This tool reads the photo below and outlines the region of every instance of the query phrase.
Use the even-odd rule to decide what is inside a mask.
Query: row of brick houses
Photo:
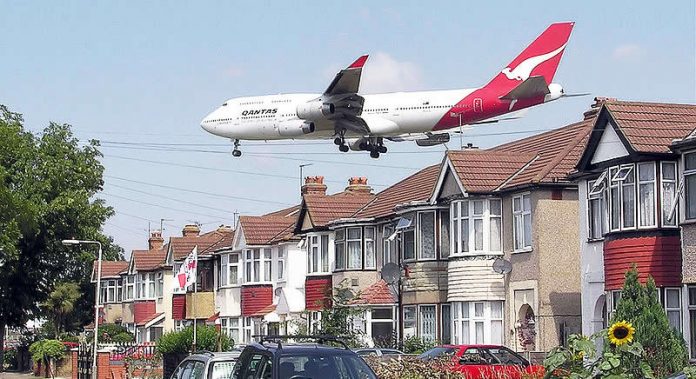
[[[255,334],[291,333],[303,328],[313,331],[321,324],[321,310],[332,305],[328,292],[338,287],[362,313],[353,320],[353,327],[367,335],[366,343],[381,343],[410,336],[449,343],[500,343],[521,351],[546,351],[563,342],[570,333],[591,333],[605,327],[620,295],[623,273],[635,263],[643,279],[651,274],[656,280],[671,324],[682,331],[696,358],[696,287],[696,228],[696,106],[627,102],[599,98],[578,122],[538,135],[486,149],[470,148],[446,152],[440,164],[425,168],[376,194],[364,177],[351,178],[345,190],[329,195],[321,176],[305,178],[300,205],[260,216],[240,216],[236,231],[224,226],[203,234],[195,224],[186,226],[181,235],[165,241],[157,231],[150,237],[148,250],[132,252],[130,262],[107,262],[103,269],[104,322],[121,322],[142,341],[152,341],[167,330],[177,330],[193,322],[215,324],[241,344],[249,342]],[[196,293],[174,291],[174,273],[195,245],[200,259]],[[400,266],[401,280],[393,285],[381,280],[382,267],[392,263]]]

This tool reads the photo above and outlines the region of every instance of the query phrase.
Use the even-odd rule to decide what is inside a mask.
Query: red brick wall
[[[643,283],[650,274],[658,287],[681,285],[681,245],[679,236],[645,236],[605,240],[604,247],[605,290],[620,290],[624,281],[626,271],[635,263],[639,273],[639,278]]]
[[[141,325],[143,321],[148,319],[156,313],[156,308],[155,299],[150,301],[136,301],[134,304],[134,321],[136,325]]]
[[[243,286],[241,290],[241,310],[242,316],[249,317],[247,316],[255,315],[264,308],[272,305],[273,301],[273,285],[250,285],[248,286]]]
[[[177,294],[173,295],[172,302],[172,320],[182,320],[186,319],[186,294]]]
[[[308,276],[306,279],[305,288],[306,310],[313,311],[319,311],[327,308],[331,306],[331,301],[330,296],[332,289],[332,276],[328,275],[329,276]]]

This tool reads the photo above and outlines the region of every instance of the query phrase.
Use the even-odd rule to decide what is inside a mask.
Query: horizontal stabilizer
[[[546,95],[550,93],[548,85],[542,76],[532,76],[525,80],[505,95],[499,98],[503,100],[516,100],[534,98]]]

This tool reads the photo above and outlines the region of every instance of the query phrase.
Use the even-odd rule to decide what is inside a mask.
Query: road
[[[39,377],[35,377],[30,373],[25,373],[7,372],[4,372],[0,373],[0,379],[35,379]],[[57,376],[56,379],[60,379]]]

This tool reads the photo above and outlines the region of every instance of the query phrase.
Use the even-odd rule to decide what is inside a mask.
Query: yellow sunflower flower
[[[617,346],[620,346],[627,343],[631,343],[633,341],[633,337],[635,333],[635,329],[632,325],[624,320],[625,321],[614,322],[616,323],[612,324],[608,331],[608,336],[611,343]]]

